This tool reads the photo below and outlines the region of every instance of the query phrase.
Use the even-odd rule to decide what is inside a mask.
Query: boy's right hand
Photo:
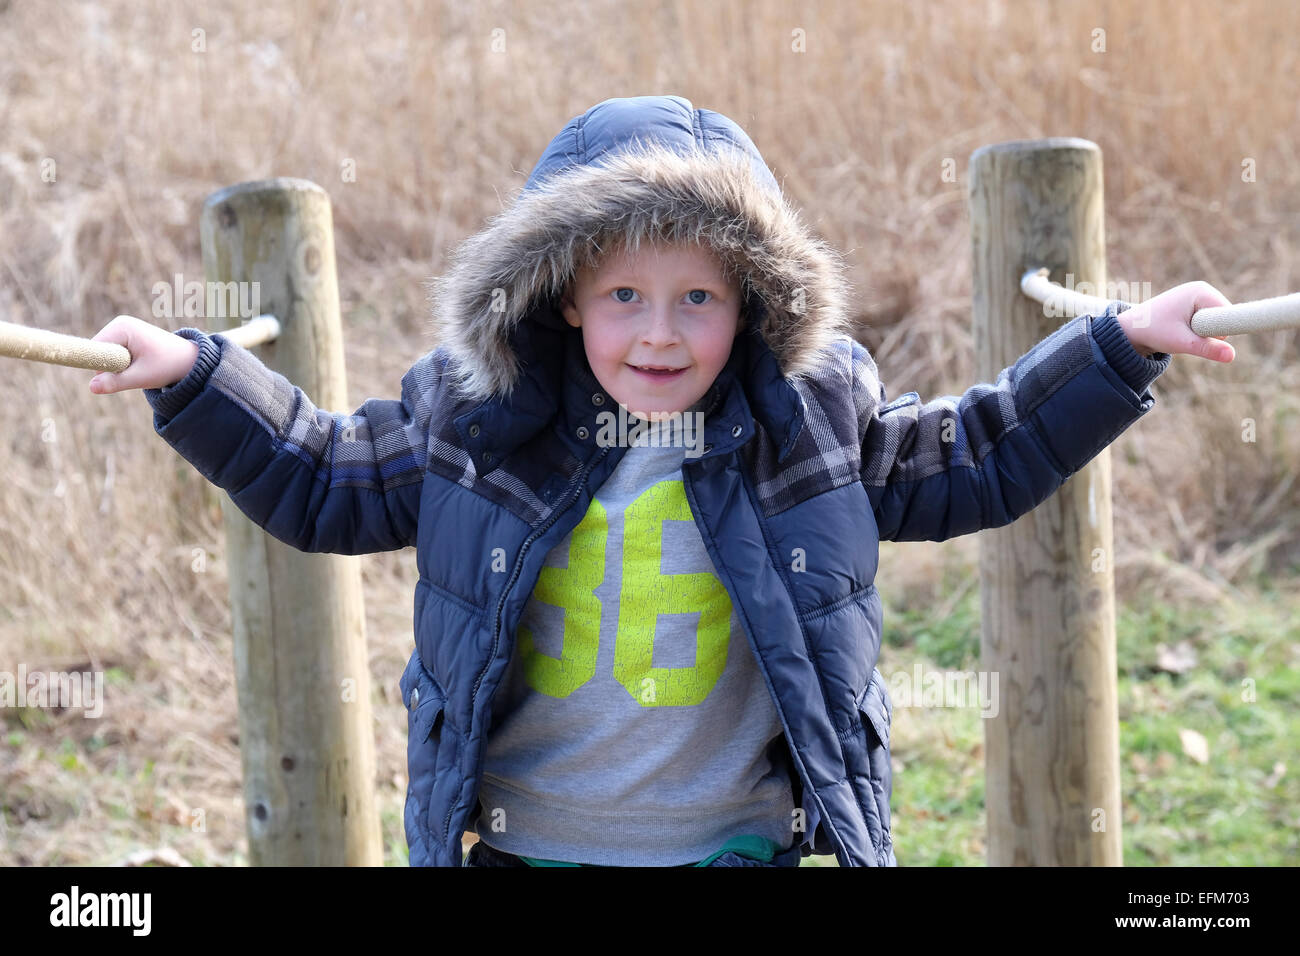
[[[199,354],[198,344],[130,315],[118,315],[90,340],[118,344],[126,347],[131,356],[131,363],[120,373],[100,372],[90,380],[90,390],[97,394],[107,394],[134,388],[160,388],[176,384],[190,372]]]

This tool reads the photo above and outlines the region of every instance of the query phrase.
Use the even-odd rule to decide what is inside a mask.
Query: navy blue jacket
[[[1155,404],[1148,387],[1172,357],[1138,355],[1115,319],[1118,302],[1097,315],[1070,318],[990,383],[923,403],[914,391],[888,401],[871,355],[849,335],[849,295],[841,259],[802,225],[747,135],[727,118],[671,95],[607,100],[575,118],[553,139],[515,202],[459,247],[435,287],[434,347],[404,374],[400,399],[369,399],[349,416],[318,410],[302,391],[225,337],[189,328],[177,332],[201,346],[193,371],[171,387],[147,391],[157,432],[267,533],[303,551],[357,554],[415,546],[419,577],[414,599],[414,651],[399,684],[409,713],[407,831],[411,865],[461,866],[461,837],[473,822],[493,699],[515,646],[516,625],[548,552],[578,523],[626,448],[597,445],[597,413],[617,407],[587,365],[580,335],[559,316],[558,298],[577,266],[608,238],[705,242],[744,278],[746,324],[714,389],[718,409],[706,423],[703,455],[683,462],[683,481],[693,516],[773,697],[797,778],[792,782],[805,827],[794,834],[804,853],[834,854],[841,866],[896,864],[889,828],[891,704],[877,668],[883,608],[874,583],[881,540],[936,540],[1007,524],[1035,507]]]

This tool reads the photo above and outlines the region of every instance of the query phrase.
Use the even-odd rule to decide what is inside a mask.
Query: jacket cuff
[[[1137,395],[1141,395],[1155,379],[1165,372],[1172,360],[1171,353],[1157,352],[1148,358],[1137,352],[1124,329],[1117,321],[1117,315],[1132,307],[1117,300],[1109,302],[1104,312],[1091,318],[1091,330],[1109,365]]]
[[[190,371],[176,383],[160,388],[143,390],[144,395],[158,417],[164,421],[170,420],[204,389],[208,379],[220,360],[220,344],[205,332],[196,328],[186,327],[174,333],[199,345],[199,353]]]

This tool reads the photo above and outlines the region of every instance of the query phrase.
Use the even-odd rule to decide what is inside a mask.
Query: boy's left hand
[[[1202,280],[1176,286],[1118,315],[1117,319],[1134,348],[1146,358],[1157,352],[1194,355],[1219,362],[1232,362],[1236,350],[1224,339],[1197,335],[1190,327],[1191,317],[1198,309],[1213,306],[1226,306],[1231,304],[1217,289]]]

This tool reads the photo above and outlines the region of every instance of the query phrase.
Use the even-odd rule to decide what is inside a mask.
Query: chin
[[[646,410],[650,421],[655,421],[669,418],[674,415],[683,412],[688,405],[681,409],[673,408]]]
[[[691,402],[678,406],[678,403],[665,403],[662,398],[651,401],[638,401],[634,399],[630,401],[619,400],[619,404],[630,414],[646,418],[652,421],[679,413],[690,407]]]

